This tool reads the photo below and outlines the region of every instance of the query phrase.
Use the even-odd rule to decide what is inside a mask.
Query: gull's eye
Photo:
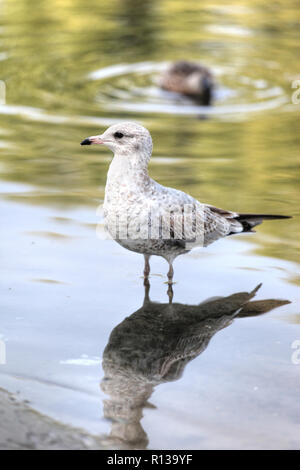
[[[115,132],[114,135],[115,138],[120,139],[124,136],[124,134],[120,132]]]

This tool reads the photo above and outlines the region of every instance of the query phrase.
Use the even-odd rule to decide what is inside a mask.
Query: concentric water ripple
[[[133,64],[120,64],[99,69],[89,74],[88,79],[99,81],[99,91],[96,96],[96,100],[103,110],[124,111],[132,113],[153,113],[181,115],[230,115],[238,113],[247,113],[264,111],[280,107],[288,101],[284,91],[281,87],[273,84],[264,79],[253,79],[243,75],[239,75],[236,70],[232,71],[228,68],[212,67],[217,83],[214,96],[213,105],[209,107],[196,104],[190,99],[181,95],[163,90],[158,85],[158,79],[161,72],[168,66],[167,62],[142,62]]]

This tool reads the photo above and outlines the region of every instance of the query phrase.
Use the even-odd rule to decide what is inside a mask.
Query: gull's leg
[[[168,277],[168,284],[172,284],[173,282],[173,277],[174,273],[173,264],[172,266],[173,261],[169,261],[169,270],[167,275]]]
[[[166,258],[166,259],[169,265],[169,270],[167,275],[168,277],[168,287],[167,294],[169,298],[169,302],[171,305],[173,298],[173,287],[172,289],[173,281],[174,270],[173,267],[173,262],[175,257],[172,257],[174,256]]]
[[[149,284],[149,280],[148,280],[150,272],[150,262],[149,264],[150,255],[144,255],[145,262],[144,269],[144,284],[145,286],[148,282]]]

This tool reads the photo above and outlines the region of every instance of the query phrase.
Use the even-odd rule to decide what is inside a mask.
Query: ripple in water
[[[158,85],[158,78],[161,72],[168,66],[167,62],[143,62],[132,64],[119,64],[99,69],[89,74],[88,79],[101,82],[96,99],[102,109],[107,109],[115,111],[125,111],[135,113],[152,113],[182,115],[197,115],[202,114],[219,116],[263,111],[279,107],[288,101],[283,89],[279,86],[275,86],[264,79],[253,79],[249,77],[240,75],[235,70],[230,73],[230,69],[212,68],[217,84],[214,95],[213,105],[208,107],[199,105],[190,99],[179,94],[162,90]]]

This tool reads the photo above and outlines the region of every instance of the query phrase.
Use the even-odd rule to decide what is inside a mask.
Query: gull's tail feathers
[[[261,214],[238,214],[238,216],[234,218],[243,225],[243,232],[251,232],[254,227],[260,224],[265,220],[287,219],[293,218],[290,216],[281,215]]]

